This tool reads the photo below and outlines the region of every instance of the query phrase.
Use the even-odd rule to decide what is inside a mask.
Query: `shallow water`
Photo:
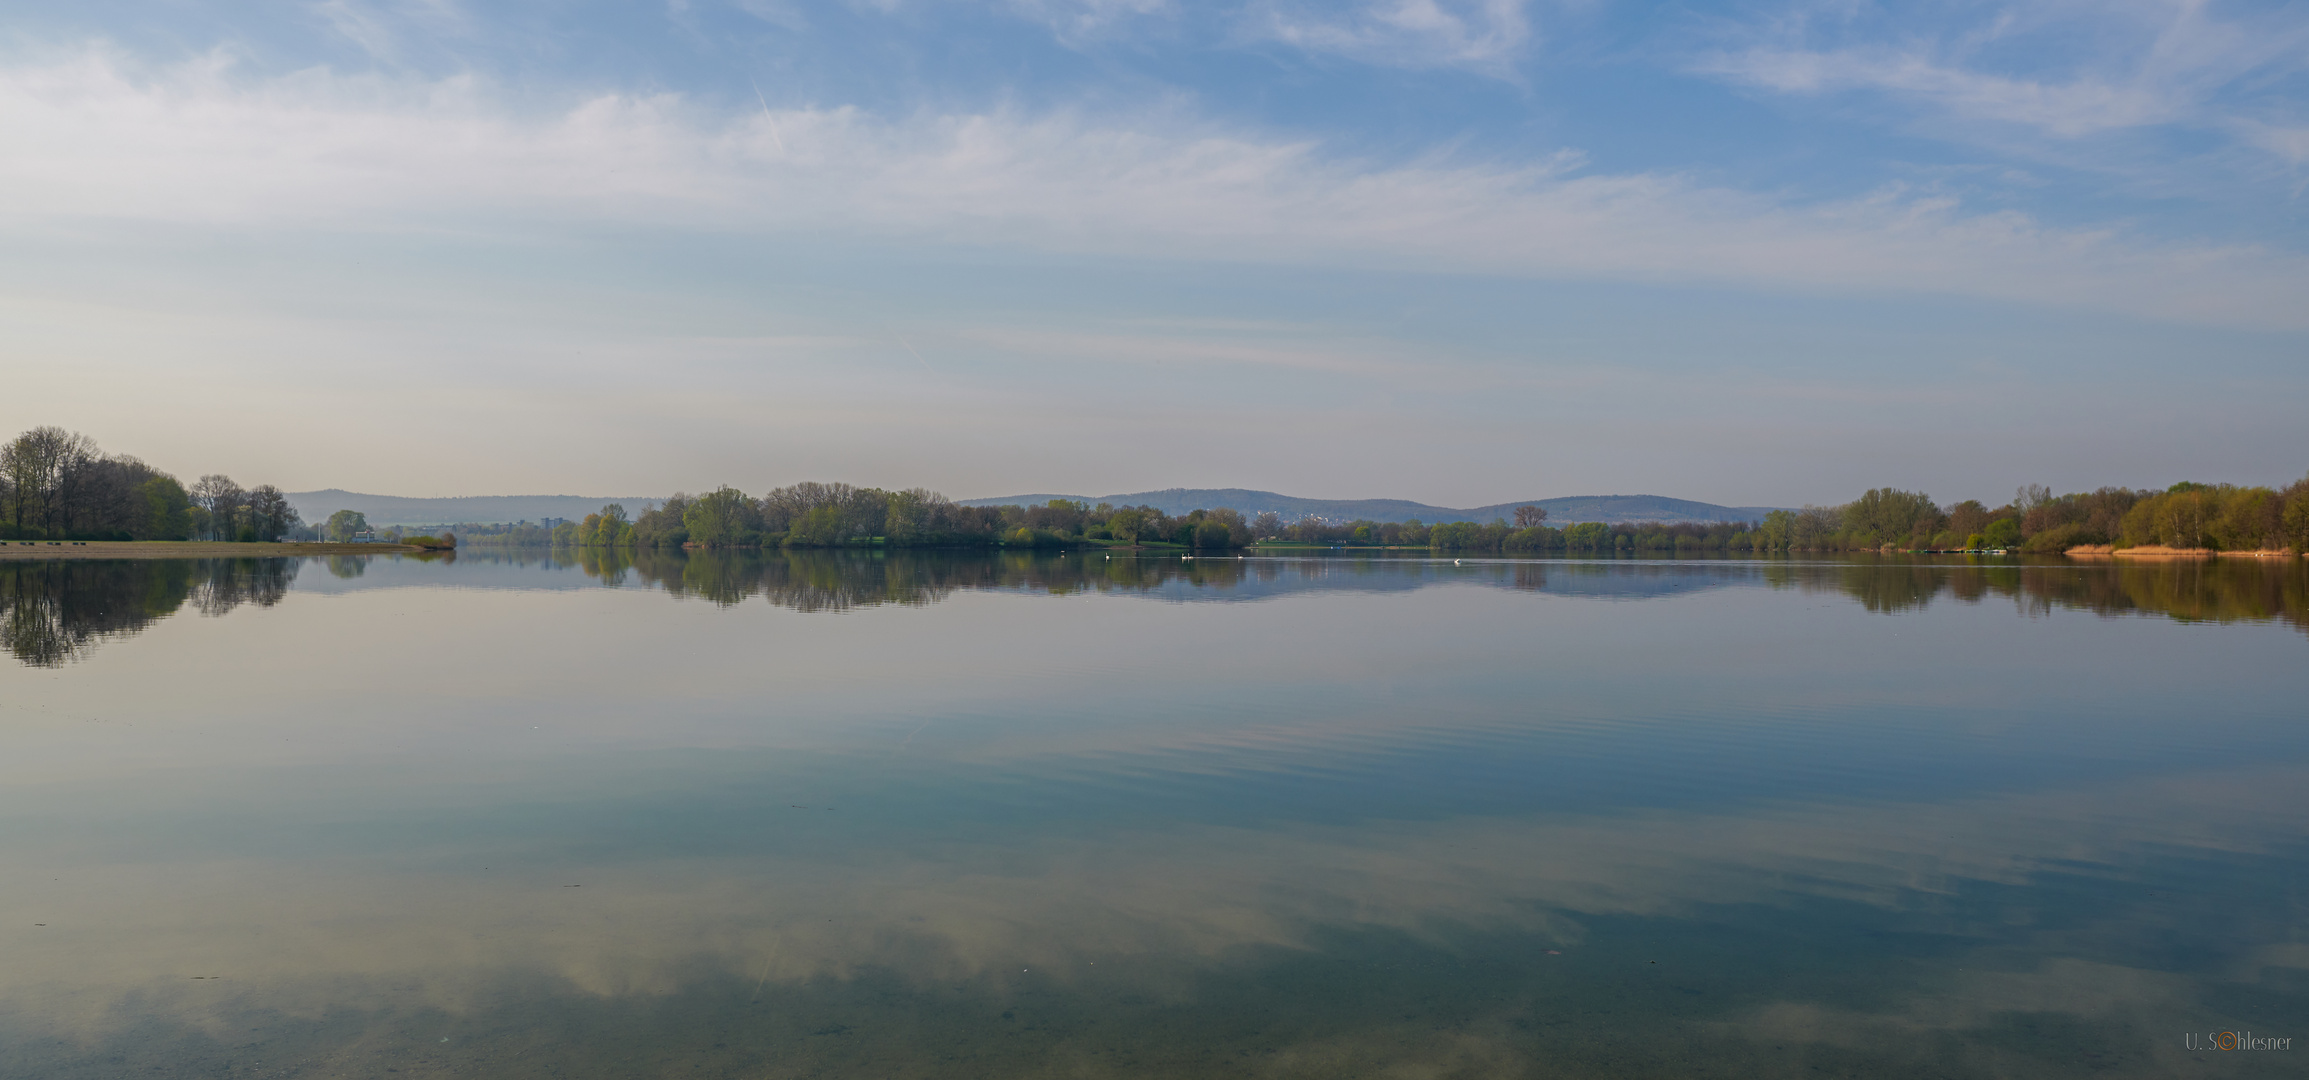
[[[562,557],[466,553],[454,559],[0,564],[0,1076],[229,1076],[2295,1076],[2309,1051],[2309,574],[2300,563],[2035,564],[1867,560],[1697,562],[904,556]],[[2224,1029],[2295,1039],[2293,1051],[2192,1051]]]

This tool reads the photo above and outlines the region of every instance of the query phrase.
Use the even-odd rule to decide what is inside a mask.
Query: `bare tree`
[[[1534,505],[1524,505],[1514,509],[1514,522],[1517,529],[1528,529],[1543,525],[1548,515],[1545,508]]]
[[[228,477],[221,474],[206,474],[190,490],[195,502],[208,511],[208,527],[211,539],[232,540],[243,521],[247,493]]]
[[[81,484],[86,467],[101,456],[90,438],[49,425],[25,431],[0,452],[0,471],[7,472],[12,498],[12,517],[19,528],[54,536],[68,530],[73,489]]]
[[[277,541],[302,522],[299,514],[276,485],[266,484],[247,492],[248,524],[254,528],[260,541]]]

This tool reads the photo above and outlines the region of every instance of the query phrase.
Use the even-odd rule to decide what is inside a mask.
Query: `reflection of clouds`
[[[571,869],[511,865],[411,872],[351,860],[159,862],[85,867],[34,853],[9,856],[21,873],[0,899],[1,998],[40,1026],[85,1038],[152,1012],[198,1022],[224,1008],[266,1007],[294,1016],[416,1002],[468,1013],[486,1010],[507,979],[543,980],[587,996],[674,995],[703,975],[792,986],[881,968],[926,985],[946,980],[1082,979],[1093,962],[1137,958],[1208,967],[1250,946],[1309,951],[1333,928],[1394,930],[1445,948],[1458,930],[1536,934],[1575,947],[1602,917],[1694,918],[1728,903],[1787,907],[1824,898],[1866,905],[1894,929],[1954,936],[1999,959],[1907,993],[1895,1009],[1866,1014],[1788,1001],[1749,1011],[1754,1031],[1824,1041],[1873,1030],[1975,1027],[2012,1010],[2123,1018],[2186,1016],[2200,992],[2195,978],[2115,966],[2088,955],[2106,940],[2133,940],[2177,911],[2112,899],[2094,926],[2032,930],[2029,947],[2012,953],[2003,936],[2048,901],[2018,891],[2001,900],[1967,895],[1974,883],[2028,884],[2047,872],[2131,881],[2158,852],[2251,855],[2304,834],[2303,769],[2193,776],[1938,804],[1796,807],[1740,813],[1395,822],[1363,829],[1191,827],[1001,845],[960,844],[918,856],[881,852],[670,859]],[[2309,967],[2309,946],[2242,946],[2223,977],[2250,982],[2264,966]],[[2253,920],[2272,917],[2238,904],[2232,928],[2242,942],[2272,939]],[[1155,995],[1186,993],[1182,983],[1144,988]]]
[[[1703,1026],[1728,1040],[1832,1047],[1889,1066],[1929,1044],[1944,1075],[2041,1076],[2046,1066],[2043,1046],[2018,1047],[1994,1038],[1952,1042],[1931,1038],[1942,1032],[1993,1032],[2016,1016],[2076,1018],[2091,1022],[2090,1027],[2038,1023],[2030,1043],[2050,1043],[2060,1057],[2105,1067],[2133,1046],[2111,1046],[2104,1037],[2110,1023],[2127,1032],[2182,1030],[2188,1026],[2175,1019],[2199,1013],[2200,987],[2186,976],[2064,958],[2052,958],[2026,971],[1956,971],[1940,986],[1911,992],[1896,1011],[1881,1012],[1809,1002],[1781,1001]],[[2148,1041],[2148,1050],[2157,1067],[2147,1072],[2128,1070],[2124,1075],[2175,1075],[2187,1071],[2178,1039]],[[2058,1045],[2064,1036],[2080,1036],[2077,1047]]]

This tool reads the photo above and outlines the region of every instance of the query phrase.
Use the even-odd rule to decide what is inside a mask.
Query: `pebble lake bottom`
[[[1713,561],[762,554],[461,553],[454,557],[0,563],[0,1077],[2293,1077],[2301,1049],[2217,1050],[2221,1031],[2302,1045],[2309,1025],[2309,578],[2301,560],[2097,564],[1966,558]]]

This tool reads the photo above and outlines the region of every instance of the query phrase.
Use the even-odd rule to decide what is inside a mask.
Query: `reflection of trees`
[[[216,616],[224,614],[246,602],[265,608],[277,604],[287,593],[301,561],[291,559],[235,559],[231,560],[202,560],[197,565],[190,594],[195,607],[203,615]]]
[[[17,660],[33,666],[56,666],[82,657],[103,639],[131,634],[180,609],[189,600],[202,615],[220,615],[246,602],[268,607],[283,599],[299,565],[292,559],[213,559],[121,561],[74,560],[0,563],[0,639]]]
[[[1351,558],[1275,559],[1102,557],[1102,553],[809,550],[678,551],[590,548],[558,551],[469,552],[463,560],[578,569],[611,585],[629,581],[728,607],[757,597],[801,612],[837,612],[886,604],[927,605],[965,589],[1151,595],[1174,599],[1252,600],[1294,592],[1326,590],[1406,590],[1445,580],[1567,596],[1650,601],[1692,595],[1705,587],[1747,583],[1848,596],[1873,612],[1914,611],[1944,597],[1960,604],[2004,599],[2031,613],[2062,609],[2215,621],[2282,621],[2309,631],[2309,564],[2297,558],[1966,564],[1921,559],[1656,561],[1470,560],[1465,566],[1425,559]],[[291,559],[0,562],[0,642],[23,663],[50,667],[76,659],[106,637],[129,634],[186,606],[213,616],[249,603],[268,607],[284,598],[300,563]],[[366,557],[332,557],[323,564],[338,577],[358,577]]]
[[[1922,608],[1957,577],[1964,577],[1975,585],[1995,570],[1977,571],[1969,575],[1953,575],[1927,564],[1911,563],[1842,565],[1833,567],[1837,574],[1836,587],[1858,600],[1870,612],[1889,613]]]
[[[697,597],[726,607],[759,596],[774,604],[806,612],[834,612],[884,604],[926,604],[938,602],[959,589],[1014,589],[1063,595],[1082,591],[1143,592],[1171,586],[1229,588],[1250,579],[1273,581],[1285,572],[1278,566],[1227,559],[1106,559],[1098,555],[1011,552],[962,554],[912,550],[873,552],[834,550],[706,551],[605,550],[599,559],[581,554],[579,567],[611,584],[621,583],[628,569],[642,581],[679,597]]]
[[[1917,609],[1943,595],[1970,604],[1993,597],[2012,601],[2026,611],[2043,612],[2056,607],[2110,615],[2131,614],[2158,615],[2188,621],[2282,621],[2309,631],[2309,566],[2299,559],[2218,558],[2170,560],[2045,561],[2014,564],[1968,565],[1901,560],[1821,565],[1793,564],[1767,572],[1767,580],[1818,591],[1840,592],[1859,600],[1868,610],[1889,613]]]
[[[470,546],[462,548],[456,553],[459,561],[526,567],[535,566],[563,569],[579,565],[579,548]],[[365,560],[371,556],[356,556]]]
[[[606,549],[576,557],[584,571],[615,585],[631,575],[674,596],[697,597],[726,607],[757,597],[803,612],[838,612],[877,604],[934,604],[959,589],[1020,590],[1062,595],[1086,591],[1245,599],[1306,590],[1410,588],[1445,577],[1526,591],[1614,599],[1660,599],[1693,594],[1700,588],[1745,582],[1847,595],[1875,613],[1919,610],[1940,598],[1972,604],[1994,597],[2036,613],[2058,607],[2108,614],[2143,613],[2193,620],[2281,620],[2309,629],[2309,568],[2299,560],[2221,560],[2100,564],[2060,561],[1966,565],[1915,559],[1842,561],[1728,560],[1710,562],[1497,560],[1457,567],[1428,560],[1361,558],[1262,560],[1103,557],[1098,551],[1069,553],[797,550],[692,552]]]

